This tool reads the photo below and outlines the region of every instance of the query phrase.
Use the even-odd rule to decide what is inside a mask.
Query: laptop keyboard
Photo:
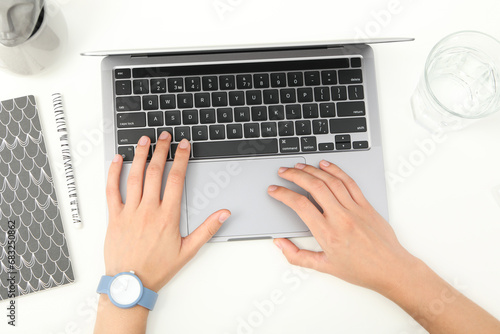
[[[168,131],[172,135],[171,160],[179,142],[185,137],[192,142],[191,159],[300,154],[354,150],[363,150],[369,148],[361,58],[334,58],[329,59],[252,63],[241,63],[206,65],[122,68],[114,69],[114,85],[117,137],[117,152],[123,156],[125,161],[133,160],[135,146],[142,135],[150,136],[152,142],[151,155],[156,140],[162,131]]]

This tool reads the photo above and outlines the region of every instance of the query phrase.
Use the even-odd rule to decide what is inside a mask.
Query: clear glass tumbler
[[[492,37],[481,32],[469,31],[455,33],[444,38],[433,48],[427,59],[423,75],[411,100],[414,117],[417,122],[431,132],[442,130],[446,131],[460,129],[477,119],[483,118],[494,113],[500,109],[500,42]]]

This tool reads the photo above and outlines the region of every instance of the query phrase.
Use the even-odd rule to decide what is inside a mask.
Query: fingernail
[[[301,169],[305,168],[306,165],[302,163],[297,163],[295,166],[296,169]]]
[[[148,137],[146,136],[144,136],[140,138],[139,144],[140,146],[144,146],[146,145],[148,141]]]
[[[324,160],[323,159],[320,163],[321,166],[326,167],[330,166],[330,163],[328,161]]]
[[[284,167],[280,167],[278,171],[280,173],[286,172],[285,171],[289,168]]]
[[[281,250],[282,250],[282,247],[280,243],[276,239],[273,241],[276,246]]]
[[[219,217],[219,222],[222,223],[226,221],[230,216],[231,215],[226,212],[223,212]]]
[[[275,191],[278,187],[274,185],[272,185],[268,187],[268,191],[271,192]]]
[[[188,140],[186,139],[182,139],[179,145],[180,148],[182,149],[186,149],[188,146]]]
[[[115,162],[119,162],[121,157],[121,156],[120,154],[116,154],[113,159],[112,161]]]
[[[164,131],[160,134],[159,139],[164,140],[168,138],[169,136],[169,132],[165,131]]]

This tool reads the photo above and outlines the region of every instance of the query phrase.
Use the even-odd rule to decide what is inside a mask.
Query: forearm
[[[500,333],[500,322],[466,297],[446,282],[421,261],[417,260],[413,269],[408,271],[394,289],[387,291],[384,295],[395,302],[431,333],[447,334],[490,333]]]
[[[107,295],[105,294],[101,294],[99,301],[97,316],[95,327],[94,334],[142,334],[146,332],[146,325],[149,312],[146,308],[138,305],[129,309],[122,309],[112,304]]]

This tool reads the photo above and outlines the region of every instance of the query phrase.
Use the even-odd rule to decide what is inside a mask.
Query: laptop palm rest
[[[278,167],[292,167],[297,163],[305,163],[305,159],[302,157],[266,158],[250,160],[246,159],[204,162],[193,162],[188,165],[186,184],[187,229],[189,234],[195,229],[211,214],[220,209],[229,209],[232,213],[231,217],[225,222],[216,235],[227,240],[269,238],[276,234],[299,232],[305,232],[309,230],[296,214],[291,214],[291,209],[282,203],[270,197],[267,193],[268,186],[272,184],[280,185],[307,196],[307,192],[293,183],[286,181],[278,176]]]

